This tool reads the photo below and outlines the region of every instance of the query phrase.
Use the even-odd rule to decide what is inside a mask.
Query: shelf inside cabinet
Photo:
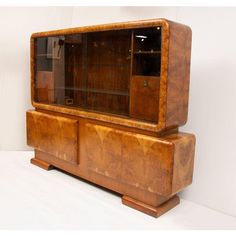
[[[115,64],[116,63],[112,64],[101,64],[103,63],[99,64],[100,63],[87,64],[83,63],[85,64],[78,63],[80,64],[73,64],[77,66],[90,67],[94,67],[92,66],[97,67],[128,67],[131,65],[125,64],[117,64],[119,63]]]
[[[128,113],[126,112],[117,111],[113,110],[108,110],[103,107],[99,107],[87,106],[87,107],[83,109],[88,110],[94,110],[98,112],[104,113],[108,114],[106,113],[111,113],[116,115],[119,116],[127,117],[128,115]]]
[[[148,51],[144,51],[138,50],[140,51],[134,51],[133,54],[159,54],[162,52],[160,51],[154,51],[152,50]]]
[[[54,55],[50,54],[37,54],[37,57],[52,57]]]
[[[134,54],[133,61],[133,68],[132,75],[154,76],[160,76],[160,71],[161,67],[160,65],[161,59],[161,55],[159,52],[158,54],[152,53],[144,53],[142,54]]]
[[[97,93],[113,95],[125,96],[129,96],[129,93],[124,91],[107,90],[101,89],[95,89],[89,88],[83,87],[85,88],[68,87],[57,87],[54,89],[63,90],[79,91],[82,92]]]
[[[153,27],[153,28],[144,29],[140,29],[134,30],[134,37],[133,46],[134,52],[144,51],[146,52],[155,51],[159,52],[161,49],[161,28],[157,28]]]

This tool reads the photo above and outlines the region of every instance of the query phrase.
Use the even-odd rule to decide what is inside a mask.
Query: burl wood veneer
[[[163,19],[150,20],[74,28],[32,34],[31,40],[31,82],[32,104],[36,109],[27,111],[27,144],[35,148],[35,156],[30,162],[47,170],[56,167],[77,176],[121,194],[122,198],[122,203],[156,218],[180,203],[177,193],[187,186],[192,183],[195,143],[195,137],[191,134],[179,132],[178,127],[185,124],[187,120],[190,67],[191,39],[191,29],[187,26]]]

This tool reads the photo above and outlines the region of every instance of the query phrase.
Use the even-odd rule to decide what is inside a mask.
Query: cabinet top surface
[[[31,36],[33,38],[51,36],[62,35],[78,33],[94,32],[99,31],[117,30],[126,29],[139,28],[157,26],[162,26],[167,28],[170,22],[171,21],[161,18],[159,19],[152,19],[133,21],[123,22],[104,24],[94,25],[84,26],[72,28],[62,29],[58,30],[54,30],[42,32],[33,33]]]

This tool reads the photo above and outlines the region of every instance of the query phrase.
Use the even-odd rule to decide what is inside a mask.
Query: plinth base
[[[50,170],[54,168],[53,167],[52,165],[47,163],[47,162],[40,160],[36,158],[32,158],[31,160],[31,164],[33,164],[37,166],[46,170]]]
[[[157,218],[174,207],[180,203],[180,200],[178,196],[176,195],[170,199],[159,206],[156,207],[152,206],[149,205],[139,201],[127,196],[123,196],[122,198],[122,202],[123,204],[135,209],[149,215]]]

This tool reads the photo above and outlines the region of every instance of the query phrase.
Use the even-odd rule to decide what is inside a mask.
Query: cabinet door
[[[149,136],[125,131],[88,122],[81,123],[80,130],[83,134],[83,138],[81,144],[81,156],[87,169],[97,174],[114,180],[118,183],[123,183],[143,190],[161,195],[166,196],[176,193],[191,183],[192,181],[194,154],[195,139],[194,135],[182,133],[172,134],[159,138]]]
[[[35,111],[27,111],[27,144],[33,147],[38,150],[52,155],[64,161],[73,163],[74,164],[78,163],[78,159],[77,155],[78,151],[78,121],[74,119],[51,115]]]
[[[159,89],[160,79],[159,77],[151,76],[132,76],[131,80],[130,99],[130,117],[137,119],[145,120],[147,121],[154,122],[158,122],[159,100]]]

